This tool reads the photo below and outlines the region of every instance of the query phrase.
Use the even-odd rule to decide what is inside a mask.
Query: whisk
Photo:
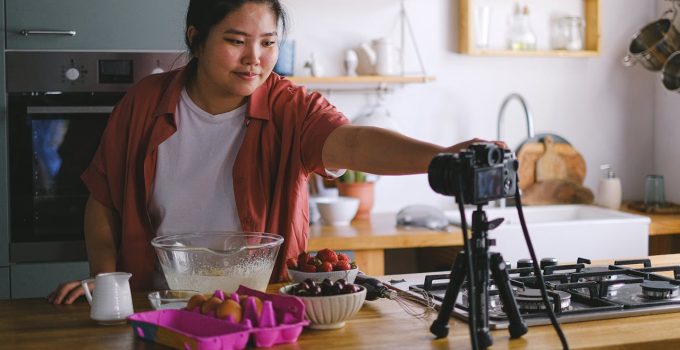
[[[380,280],[361,273],[355,278],[355,283],[365,287],[367,291],[366,300],[370,301],[382,298],[393,300],[408,314],[419,319],[427,319],[431,314],[436,313],[435,305],[431,297],[424,291],[416,295],[382,283]]]

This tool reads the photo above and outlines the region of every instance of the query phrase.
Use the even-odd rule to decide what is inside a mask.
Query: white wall
[[[654,146],[654,171],[664,176],[666,191],[666,199],[677,203],[680,199],[680,149],[678,141],[680,134],[680,95],[676,92],[667,91],[661,82],[661,74],[657,74],[651,73],[655,78],[656,97],[655,104]],[[668,7],[668,2],[657,0],[658,14]]]
[[[625,68],[620,62],[633,35],[646,23],[654,19],[657,13],[654,2],[634,0],[601,0],[601,56],[594,58],[522,58],[465,56],[454,52],[457,30],[458,0],[405,0],[406,6],[428,74],[436,76],[437,82],[400,88],[385,98],[391,112],[407,135],[442,145],[448,145],[474,137],[495,139],[497,113],[502,100],[509,93],[518,92],[526,98],[533,113],[536,132],[552,132],[563,136],[575,146],[585,158],[588,170],[585,185],[594,190],[600,175],[599,164],[611,163],[623,181],[624,199],[642,198],[644,176],[653,171],[655,92],[659,84],[657,77],[640,67]],[[312,50],[329,75],[341,74],[343,51],[365,41],[387,35],[397,38],[399,0],[283,0],[293,20],[289,37],[296,40],[296,74],[302,75],[306,72],[301,66]],[[437,195],[430,189],[425,175],[396,177],[383,177],[377,184],[376,212],[396,211],[408,204],[421,203],[443,206],[452,206],[452,199]],[[505,138],[514,147],[525,137],[525,128],[518,105],[514,103],[507,108]],[[351,118],[361,112],[372,99],[369,95],[330,94],[329,99]],[[407,70],[418,71],[412,48],[408,46]],[[540,44],[547,39],[541,24],[534,25]],[[504,21],[502,6],[494,10],[493,20],[497,23]],[[671,165],[677,175],[677,161]],[[582,0],[568,0],[578,4]],[[492,3],[499,0],[483,0]]]

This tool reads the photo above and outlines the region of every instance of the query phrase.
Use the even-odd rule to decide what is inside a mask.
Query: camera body
[[[451,153],[439,154],[433,158],[428,169],[428,177],[431,188],[436,192],[444,195],[455,196],[459,203],[463,198],[463,204],[483,205],[491,201],[514,196],[517,188],[517,177],[518,163],[513,152],[503,149],[492,143],[475,143],[455,154]],[[462,186],[462,197],[458,192]],[[458,181],[462,182],[460,187]]]

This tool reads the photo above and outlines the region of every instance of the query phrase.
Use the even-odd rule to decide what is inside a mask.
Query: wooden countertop
[[[665,235],[680,234],[680,214],[650,214],[631,209],[626,203],[623,203],[619,210],[635,214],[647,216],[651,219],[650,230],[650,236]]]
[[[404,228],[396,226],[396,214],[390,213],[372,214],[371,220],[354,220],[350,226],[325,226],[318,224],[311,225],[307,248],[312,251],[330,247],[339,250],[357,250],[426,247],[451,246],[463,246],[462,231],[458,229],[451,232],[434,231],[422,228]]]
[[[46,349],[166,349],[161,346],[135,338],[128,325],[100,326],[89,319],[89,306],[83,299],[69,306],[54,306],[41,299],[0,301],[0,336],[2,348],[39,350]],[[456,319],[451,319],[449,337],[435,341],[428,330],[431,320],[418,320],[406,314],[393,300],[379,300],[366,303],[357,315],[341,329],[326,331],[304,330],[296,344],[274,347],[273,349],[432,349],[470,349],[467,325]],[[566,324],[562,327],[572,349],[598,348],[603,349],[675,349],[680,348],[680,313],[668,314]],[[551,349],[560,348],[559,340],[551,326],[531,326],[528,333],[520,339],[510,340],[506,330],[493,331],[494,349]],[[651,257],[654,265],[680,264],[680,254]],[[144,294],[134,294],[136,312],[148,310],[149,306]],[[270,292],[279,286],[271,284]]]

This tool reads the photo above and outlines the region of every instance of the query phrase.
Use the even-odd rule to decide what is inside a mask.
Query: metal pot
[[[664,65],[662,71],[662,81],[664,86],[669,90],[673,91],[680,92],[680,51],[679,51],[672,54],[668,59]]]
[[[666,18],[662,18],[648,24],[638,33],[633,38],[628,50],[628,54],[623,59],[624,65],[631,66],[639,62],[644,67],[652,71],[657,71],[661,70],[664,64],[671,54],[680,49],[680,33],[673,23],[673,19]],[[675,10],[669,10],[664,15],[672,12],[674,18]]]

